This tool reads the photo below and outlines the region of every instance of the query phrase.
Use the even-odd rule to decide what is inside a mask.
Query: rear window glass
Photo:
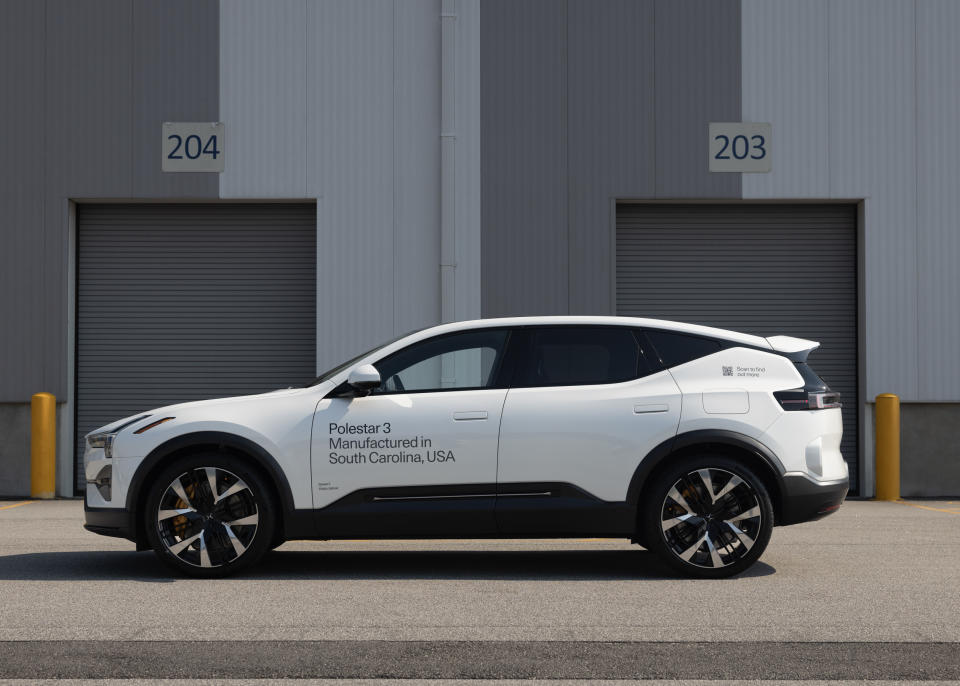
[[[639,346],[633,333],[626,329],[595,327],[565,327],[531,330],[528,363],[521,373],[518,386],[541,386],[586,385],[615,383],[637,378],[640,372],[641,359]]]
[[[710,339],[672,332],[649,330],[644,331],[666,367],[672,367],[715,353],[723,347],[720,342]]]

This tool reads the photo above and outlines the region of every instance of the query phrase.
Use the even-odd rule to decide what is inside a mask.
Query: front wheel
[[[165,563],[188,575],[207,578],[227,576],[257,561],[269,550],[274,539],[276,512],[269,489],[260,475],[245,464],[222,454],[212,453],[186,457],[178,460],[162,471],[150,487],[145,514],[145,527],[151,547]]]
[[[722,455],[702,455],[681,460],[657,476],[650,489],[645,492],[641,524],[648,547],[672,567],[685,575],[703,578],[719,578],[732,576],[745,570],[759,558],[769,542],[773,526],[773,510],[769,495],[761,480],[748,468],[741,463]]]

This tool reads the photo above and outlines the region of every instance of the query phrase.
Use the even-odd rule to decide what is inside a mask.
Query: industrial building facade
[[[263,391],[307,381],[327,367],[406,331],[445,321],[513,315],[618,313],[695,322],[764,335],[785,334],[822,341],[810,364],[844,397],[844,446],[856,494],[873,491],[872,398],[896,392],[903,403],[903,494],[960,495],[960,461],[952,431],[960,421],[960,270],[960,44],[960,3],[944,0],[403,0],[142,0],[9,0],[0,27],[0,170],[0,432],[0,496],[29,493],[29,400],[43,390],[58,396],[58,493],[70,496],[79,488],[82,434],[108,421],[176,401]]]

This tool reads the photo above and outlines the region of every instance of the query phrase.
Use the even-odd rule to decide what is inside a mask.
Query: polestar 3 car
[[[252,564],[287,539],[623,537],[652,550],[677,571],[695,577],[726,577],[743,571],[761,556],[775,527],[815,519],[835,511],[846,496],[849,475],[841,451],[841,401],[806,363],[817,342],[783,336],[764,337],[669,321],[620,317],[534,317],[456,322],[411,333],[343,363],[304,386],[255,395],[187,403],[141,412],[86,435],[85,528],[99,534],[126,537],[184,574],[222,577]]]

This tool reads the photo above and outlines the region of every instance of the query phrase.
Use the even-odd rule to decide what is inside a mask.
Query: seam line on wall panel
[[[42,77],[43,89],[42,103],[44,120],[46,119],[48,110],[48,102],[47,93],[49,85],[47,73],[47,56],[49,48],[48,33],[49,17],[49,2],[44,2],[43,29],[44,40],[43,51],[43,73]],[[43,126],[43,135],[44,156],[43,165],[43,190],[49,189],[49,181],[48,174],[49,168],[47,156],[48,148],[47,127]],[[40,215],[42,236],[46,237],[47,231],[46,212],[48,201],[45,191],[40,195]],[[47,280],[46,269],[46,259],[41,262],[41,273],[43,277],[43,286],[40,290],[42,294],[46,289]],[[43,255],[47,255],[46,246],[44,246]],[[44,338],[47,338],[46,331],[42,329]],[[25,377],[21,376],[21,384]],[[40,378],[44,381],[42,372]]]
[[[308,160],[311,149],[309,145],[309,110],[308,101],[310,96],[308,70],[310,66],[309,51],[309,1],[304,0],[303,28],[304,34],[304,106],[302,111],[304,119],[303,174],[304,185],[303,190],[303,197],[308,198],[315,193],[311,189],[308,179]],[[316,224],[316,205],[314,212]]]
[[[129,171],[128,180],[130,184],[129,193],[132,198],[135,194],[135,187],[136,182],[134,168],[134,156],[135,158],[133,139],[135,128],[134,96],[136,63],[138,55],[135,47],[136,39],[135,31],[136,27],[135,17],[136,3],[130,3],[129,8],[130,13],[129,18],[130,25],[128,35],[130,42],[130,57],[128,61],[129,71],[129,118],[131,141],[129,148]]]
[[[826,20],[825,24],[826,36],[826,96],[827,118],[826,132],[827,144],[827,198],[834,198],[834,190],[832,184],[832,162],[833,152],[831,137],[832,139],[832,129],[831,114],[832,110],[831,95],[832,91],[831,44],[831,37],[832,28],[830,6],[830,0],[825,0],[826,4]]]
[[[482,103],[481,80],[482,61],[479,44],[482,36],[481,29],[481,19],[482,9],[477,2],[474,7],[470,38],[461,42],[470,46],[470,52],[465,61],[471,66],[471,75],[476,75],[476,82],[470,82],[470,91],[464,95],[465,102],[476,105],[470,109],[473,118],[469,120],[476,123],[470,128],[475,154],[470,161],[470,169],[478,172],[475,176],[467,170],[464,175],[470,182],[466,192],[471,199],[479,199],[475,204],[465,200],[466,207],[474,209],[475,221],[466,223],[466,229],[470,232],[473,257],[473,265],[476,269],[471,278],[476,287],[476,295],[473,301],[476,309],[466,315],[468,319],[483,318],[483,287],[482,228],[483,224],[482,199],[482,131],[480,119]],[[476,92],[476,102],[472,103],[470,95]],[[479,188],[479,194],[471,193],[474,188]],[[458,97],[459,90],[455,89],[455,97]],[[473,45],[477,45],[475,54]]]
[[[392,282],[393,288],[392,299],[393,303],[392,322],[392,336],[396,335],[398,330],[398,319],[397,246],[397,191],[398,169],[397,140],[398,128],[397,124],[398,110],[397,65],[397,35],[398,29],[396,1],[392,5],[392,123],[392,177],[391,181],[392,201]]]
[[[566,284],[567,290],[566,297],[567,303],[566,314],[571,314],[571,287],[572,275],[571,252],[571,214],[570,210],[571,204],[570,161],[570,104],[569,69],[570,35],[569,0],[564,1],[564,31],[565,35],[563,64],[564,68],[564,159],[564,172],[566,191],[565,205],[566,245]]]
[[[914,197],[913,202],[914,224],[914,263],[916,279],[915,284],[915,328],[917,353],[914,357],[916,386],[915,397],[919,397],[921,392],[920,355],[921,334],[920,329],[920,273],[919,269],[920,235],[919,208],[919,185],[918,180],[919,168],[917,151],[919,118],[918,113],[918,8],[917,0],[913,2],[914,37],[913,56],[914,60],[913,71],[914,80],[913,89],[914,102],[913,113],[914,119],[912,128],[913,134],[913,143],[912,148],[914,160]]]
[[[222,54],[224,42],[223,31],[223,5],[222,0],[216,3],[217,11],[216,23],[217,29],[217,39],[218,41],[216,57],[217,61],[217,122],[222,121],[223,85],[224,81],[222,67],[223,62],[222,58]],[[227,159],[225,156],[224,161],[224,171],[217,174],[217,199],[223,199],[223,180],[224,176],[227,172]],[[226,135],[224,130],[224,147],[226,147]]]
[[[657,88],[657,31],[656,14],[657,0],[652,1],[652,33],[653,59],[652,82],[653,105],[652,118],[653,127],[652,154],[653,169],[652,172],[653,190],[652,197],[656,199],[659,195],[658,191],[657,166],[657,148],[658,132],[657,109],[658,105]]]
[[[740,106],[740,114],[737,121],[744,121],[743,116],[743,0],[737,1],[737,9],[740,13],[739,21],[735,25],[739,34],[737,37],[737,44],[740,48],[736,53],[740,60],[739,68],[733,72],[740,75],[740,97],[736,99]],[[736,175],[738,183],[740,187],[736,197],[740,200],[743,200],[743,181],[744,177],[743,172],[738,172]],[[707,173],[710,173],[709,161],[707,164]],[[706,138],[710,139],[709,131]],[[709,158],[709,147],[707,154]],[[709,121],[707,125],[709,128]]]

